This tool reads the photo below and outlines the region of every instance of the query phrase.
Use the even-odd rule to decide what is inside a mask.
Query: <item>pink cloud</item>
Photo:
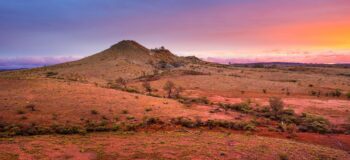
[[[254,57],[244,58],[221,58],[209,57],[204,60],[206,60],[211,62],[224,63],[222,64],[235,63],[244,63],[265,62],[286,62],[307,63],[350,63],[350,53],[339,54],[329,53],[325,53],[321,54],[300,54],[285,56],[271,56],[273,55],[267,56]]]

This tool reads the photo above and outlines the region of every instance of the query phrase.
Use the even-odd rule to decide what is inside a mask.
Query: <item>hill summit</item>
[[[198,63],[189,58],[177,56],[167,49],[163,47],[152,49],[147,48],[133,40],[123,40],[113,45],[109,48],[100,52],[77,61],[65,63],[47,67],[44,67],[44,71],[57,72],[58,76],[69,77],[73,75],[78,75],[88,81],[107,81],[115,79],[119,77],[131,79],[146,75],[153,74],[155,70],[169,70],[182,67],[192,63]]]

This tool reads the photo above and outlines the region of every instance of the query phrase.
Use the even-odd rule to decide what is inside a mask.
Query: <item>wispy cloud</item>
[[[350,53],[336,54],[331,52],[329,53],[323,53],[315,55],[316,54],[297,54],[286,56],[280,56],[272,55],[268,56],[250,57],[229,58],[211,57],[206,58],[205,60],[212,62],[223,63],[223,64],[234,63],[244,63],[265,62],[289,62],[310,63],[323,63],[327,64],[336,63],[350,63]]]
[[[39,67],[43,66],[56,64],[65,62],[72,61],[79,59],[81,57],[18,57],[14,58],[0,58],[0,69],[8,69],[27,68]]]

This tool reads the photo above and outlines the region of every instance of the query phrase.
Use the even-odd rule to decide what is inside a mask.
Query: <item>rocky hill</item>
[[[134,79],[140,77],[154,74],[155,72],[160,73],[164,71],[168,71],[174,69],[180,69],[185,67],[190,64],[205,64],[205,62],[195,57],[181,57],[177,56],[170,51],[162,47],[158,49],[149,49],[134,41],[130,40],[124,40],[103,51],[76,61],[59,64],[51,66],[44,67],[28,70],[20,71],[36,75],[55,77],[61,79],[65,79],[101,83],[105,83],[109,81],[114,80],[120,77],[126,79]]]

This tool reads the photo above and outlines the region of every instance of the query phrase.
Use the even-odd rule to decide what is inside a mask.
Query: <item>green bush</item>
[[[295,110],[290,109],[286,109],[282,111],[277,115],[276,116],[275,118],[279,121],[284,122],[288,124],[293,123],[298,123],[298,121],[299,121],[297,116],[294,111]]]
[[[236,104],[220,104],[220,106],[226,110],[232,110],[244,113],[251,113],[253,111],[251,107],[246,103],[240,103]]]
[[[349,91],[346,95],[349,100],[350,98],[350,93]]]
[[[328,120],[320,116],[313,115],[309,114],[303,113],[301,117],[300,118],[300,123],[299,128],[301,131],[305,131],[321,133],[327,133],[331,131],[330,128],[330,124]]]

